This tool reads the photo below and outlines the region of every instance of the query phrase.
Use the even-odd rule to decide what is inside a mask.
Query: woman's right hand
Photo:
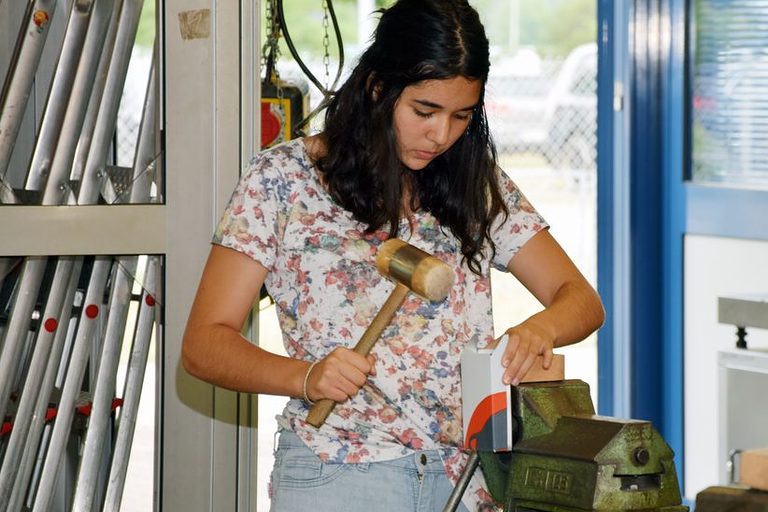
[[[357,353],[351,349],[344,347],[337,347],[333,351],[323,358],[313,368],[306,368],[310,372],[306,380],[306,390],[307,398],[314,402],[323,399],[330,399],[337,403],[341,403],[354,396],[367,381],[369,375],[375,375],[375,356],[371,354],[364,356]]]

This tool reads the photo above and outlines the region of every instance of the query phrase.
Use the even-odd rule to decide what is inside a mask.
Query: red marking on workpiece
[[[148,294],[145,298],[145,302],[148,306],[152,307],[154,306],[156,302],[153,296]]]
[[[50,19],[49,15],[46,11],[42,10],[37,10],[33,15],[32,19],[34,24],[37,26],[39,31],[41,31]]]
[[[85,416],[89,416],[92,412],[93,406],[92,401],[82,405],[76,408],[77,412]],[[119,407],[123,405],[123,399],[119,398],[113,398],[111,404],[111,410],[114,411]]]
[[[86,307],[85,312],[86,316],[91,319],[95,318],[98,314],[99,310],[98,306],[91,304]]]
[[[475,408],[471,415],[469,424],[466,428],[465,439],[465,446],[473,450],[477,448],[477,438],[485,427],[489,427],[492,421],[492,417],[505,409],[507,405],[505,391],[486,396]]]
[[[4,421],[0,427],[0,437],[1,437],[11,432],[13,428],[13,421]],[[54,408],[47,408],[46,412],[45,421],[46,423],[52,420],[57,414],[57,410]]]
[[[58,324],[57,320],[53,318],[49,318],[45,321],[44,326],[44,328],[50,333],[54,332],[57,328]]]

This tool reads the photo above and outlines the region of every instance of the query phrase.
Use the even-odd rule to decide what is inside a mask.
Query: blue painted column
[[[674,450],[679,474],[682,479],[683,424],[682,245],[685,224],[684,159],[683,129],[685,121],[685,0],[601,0],[598,4],[599,27],[598,126],[598,289],[606,305],[607,320],[598,337],[599,413],[609,415],[650,420]]]

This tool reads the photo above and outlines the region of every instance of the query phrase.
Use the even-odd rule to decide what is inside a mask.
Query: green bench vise
[[[478,452],[479,462],[492,496],[505,507],[505,512],[563,512],[606,511],[687,512],[689,508],[681,504],[681,496],[671,449],[648,421],[626,420],[596,415],[587,384],[580,380],[559,381],[528,383],[512,387],[513,450],[505,453]]]

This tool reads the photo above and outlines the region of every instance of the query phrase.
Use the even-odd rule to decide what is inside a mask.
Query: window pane
[[[22,237],[3,237],[0,243],[0,474],[0,510],[30,510],[32,506],[51,511],[79,509],[142,511],[155,509],[155,349],[160,328],[162,257],[150,255],[62,256],[64,240],[58,231],[42,235],[26,228],[28,234],[48,241],[49,256],[25,256],[17,247]],[[69,2],[36,2],[34,11],[23,2],[0,2],[0,80],[4,83],[0,107],[0,204],[36,206],[155,203],[163,201],[157,115],[157,86],[153,80],[154,2]],[[22,210],[2,207],[3,225],[28,226]],[[103,239],[129,241],[132,235],[113,229]],[[94,213],[84,208],[78,222],[88,226]],[[31,208],[57,217],[58,209]],[[100,250],[77,246],[85,254]]]
[[[145,2],[141,16],[136,15],[143,3],[124,5],[104,2],[89,8],[68,2],[69,8],[59,3],[51,13],[42,10],[25,12],[23,4],[0,6],[0,16],[7,20],[9,30],[0,37],[0,69],[5,84],[0,109],[0,205],[71,205],[163,202],[157,139],[157,94],[146,94],[157,89],[156,80],[151,80],[154,33],[154,2]],[[133,30],[139,32],[134,41],[129,36]],[[16,33],[21,35],[16,45]]]
[[[768,11],[763,0],[724,1],[720,0],[697,0],[694,4],[695,36],[693,42],[692,87],[692,177],[694,181],[768,185],[768,98],[765,93],[768,88],[768,32],[764,28],[768,22]]]
[[[489,30],[493,53],[486,99],[486,109],[502,167],[550,224],[552,233],[589,281],[596,287],[596,124],[597,115],[596,80],[597,76],[596,7],[595,0],[547,0],[545,10],[541,3],[530,0],[506,2],[487,0],[478,3],[481,15]],[[493,272],[493,285],[495,327],[497,336],[542,308],[536,299],[509,273]],[[584,380],[590,385],[593,402],[597,400],[597,337],[593,335],[578,344],[555,350],[565,356],[566,377]]]
[[[82,504],[94,499],[95,508],[135,511],[153,509],[155,416],[155,350],[162,317],[162,259],[158,256],[45,256],[0,258],[0,366],[0,418],[4,418],[0,439],[2,488],[13,492],[0,495],[0,499],[13,510],[36,505],[53,510],[68,510],[73,502]],[[50,470],[60,467],[58,474]]]

